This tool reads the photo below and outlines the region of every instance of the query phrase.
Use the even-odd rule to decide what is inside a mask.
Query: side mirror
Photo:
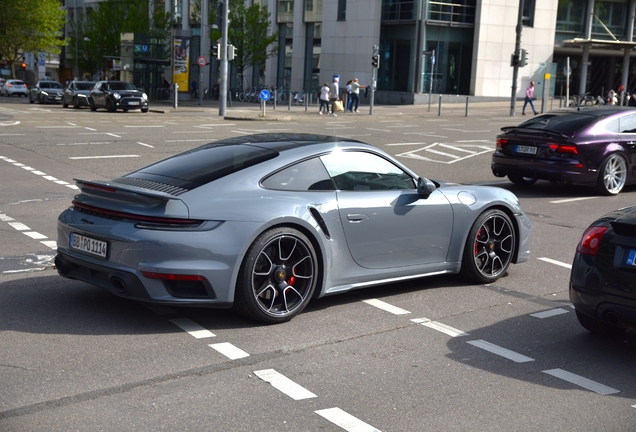
[[[435,191],[436,187],[434,183],[430,180],[425,178],[418,177],[417,182],[417,191],[420,196],[425,199],[429,197],[431,193]]]

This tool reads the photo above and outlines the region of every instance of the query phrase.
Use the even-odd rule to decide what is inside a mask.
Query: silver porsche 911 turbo
[[[230,307],[247,316],[266,323],[284,323],[302,311],[311,299],[375,285],[446,273],[460,273],[474,283],[491,283],[506,273],[510,264],[529,260],[532,225],[515,195],[501,188],[447,184],[420,177],[375,147],[351,139],[303,134],[258,134],[217,141],[174,156],[108,182],[76,180],[81,192],[59,217],[56,267],[60,275],[105,288],[119,296],[146,302],[185,306]]]

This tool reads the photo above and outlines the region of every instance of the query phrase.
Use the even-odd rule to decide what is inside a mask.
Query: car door
[[[414,179],[394,163],[377,154],[359,151],[343,151],[320,157],[336,185],[339,211],[347,243],[353,259],[364,268],[383,269],[445,262],[452,232],[453,215],[450,203],[441,192],[435,191],[425,199],[417,193]]]
[[[106,101],[105,99],[106,95],[105,88],[107,88],[108,83],[104,82],[96,86],[92,92],[91,91],[91,96],[95,105],[99,107],[106,107]]]
[[[631,113],[619,118],[619,139],[628,154],[628,164],[632,167],[636,165],[636,113]],[[636,170],[631,170],[632,177],[636,176]]]

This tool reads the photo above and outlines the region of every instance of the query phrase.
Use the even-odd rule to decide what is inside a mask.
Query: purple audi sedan
[[[636,161],[636,109],[624,107],[611,107],[592,106],[586,107],[560,109],[537,116],[515,127],[504,127],[496,140],[496,150],[492,157],[491,168],[494,175],[498,177],[507,176],[514,184],[529,185],[539,180],[557,181],[562,183],[597,187],[600,193],[607,195],[617,195],[625,186],[636,182],[636,173],[632,168]]]

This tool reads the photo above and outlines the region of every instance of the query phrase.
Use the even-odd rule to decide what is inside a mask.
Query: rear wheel
[[[507,214],[500,210],[495,209],[486,211],[479,216],[474,223],[467,238],[463,254],[461,270],[461,274],[468,279],[477,283],[489,283],[495,281],[505,274],[512,260],[516,243],[516,235],[510,219]]]
[[[89,99],[89,103],[91,111],[93,111],[93,112],[97,110],[97,109],[92,99]]]
[[[524,177],[519,175],[508,174],[508,177],[511,182],[517,185],[524,186],[529,186],[535,183],[537,180],[533,178],[528,177]]]
[[[73,106],[75,109],[79,109],[80,107],[79,103],[78,102],[77,98],[74,97],[73,100]]]
[[[621,192],[621,191],[625,185],[627,176],[627,164],[624,158],[618,154],[612,154],[604,161],[599,172],[599,177],[597,183],[597,187],[602,194],[607,195],[615,195]]]
[[[68,108],[69,105],[66,103],[65,99],[63,99],[63,104],[62,102],[63,108]]]
[[[259,236],[249,248],[239,273],[235,296],[234,307],[237,311],[253,319],[271,324],[289,321],[303,310],[311,298],[317,282],[318,262],[313,246],[307,237],[295,229],[283,227],[269,230]]]

